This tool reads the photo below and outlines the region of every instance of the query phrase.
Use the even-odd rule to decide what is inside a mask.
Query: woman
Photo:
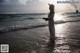
[[[55,15],[54,9],[54,5],[53,4],[49,4],[49,9],[50,11],[48,15],[48,18],[42,18],[47,21],[48,21],[49,27],[50,37],[50,41],[54,43],[55,41],[55,30],[54,21],[53,17],[54,19],[54,13]]]

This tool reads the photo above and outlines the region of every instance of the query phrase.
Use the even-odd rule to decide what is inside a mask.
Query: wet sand
[[[49,33],[48,26],[44,27],[37,28],[25,30],[22,30],[10,32],[0,34],[0,44],[9,44],[10,48],[10,53],[80,53],[80,22],[69,22],[67,23],[59,24],[55,24],[55,31],[56,29],[55,34],[56,32],[55,39],[56,37],[55,41],[54,46],[50,45],[50,47],[47,47],[49,42],[48,43],[49,39]]]

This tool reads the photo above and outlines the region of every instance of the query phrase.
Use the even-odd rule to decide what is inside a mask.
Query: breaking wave
[[[36,25],[26,26],[28,25],[20,26],[16,25],[18,26],[12,26],[8,27],[0,28],[0,33],[12,32],[12,31],[25,30],[32,29],[41,27],[45,27],[49,25],[47,24],[38,24],[40,25]],[[80,20],[67,21],[59,20],[60,21],[55,21],[55,24],[61,24],[71,22],[79,22]]]

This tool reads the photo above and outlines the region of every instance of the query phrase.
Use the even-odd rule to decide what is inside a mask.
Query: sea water
[[[35,13],[31,13],[33,14],[1,14],[0,17],[0,30],[1,34],[3,32],[13,31],[16,30],[27,29],[34,28],[47,26],[48,24],[48,22],[44,22],[46,21],[41,18],[47,18],[48,16],[47,15],[49,14],[45,13],[37,13],[39,14]],[[75,22],[80,21],[79,15],[80,16],[78,12],[77,14],[73,12],[74,13],[63,13],[65,14],[56,13],[54,17],[55,24],[59,24],[69,22]]]

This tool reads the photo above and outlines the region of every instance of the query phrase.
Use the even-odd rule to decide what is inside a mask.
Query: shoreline
[[[5,43],[3,44],[7,43],[10,44],[10,48],[13,48],[9,50],[13,53],[16,52],[14,53],[21,52],[19,53],[23,52],[22,53],[28,52],[29,53],[33,51],[38,52],[45,52],[45,49],[48,49],[46,47],[49,40],[49,34],[48,27],[42,27],[40,28],[36,28],[28,30],[22,30],[13,32],[5,33],[1,35],[0,34],[0,38],[1,36],[0,41],[1,39],[0,44]],[[80,34],[79,36],[80,30],[79,32],[80,28],[79,30],[80,26],[79,28],[80,24],[79,25],[80,22],[73,22],[75,23],[70,22],[72,23],[67,23],[63,24],[55,25],[56,29],[55,27],[56,33],[55,48],[54,46],[55,50],[52,50],[56,53],[58,52],[59,53],[64,52],[64,48],[66,53],[67,52],[69,51],[73,53],[75,50],[75,53],[77,49],[77,52],[79,52],[78,49],[79,51],[78,45],[79,47],[79,43],[80,39],[79,41]],[[56,51],[60,49],[61,49],[60,51]],[[74,49],[75,47],[76,49]],[[74,51],[72,51],[73,49]]]

